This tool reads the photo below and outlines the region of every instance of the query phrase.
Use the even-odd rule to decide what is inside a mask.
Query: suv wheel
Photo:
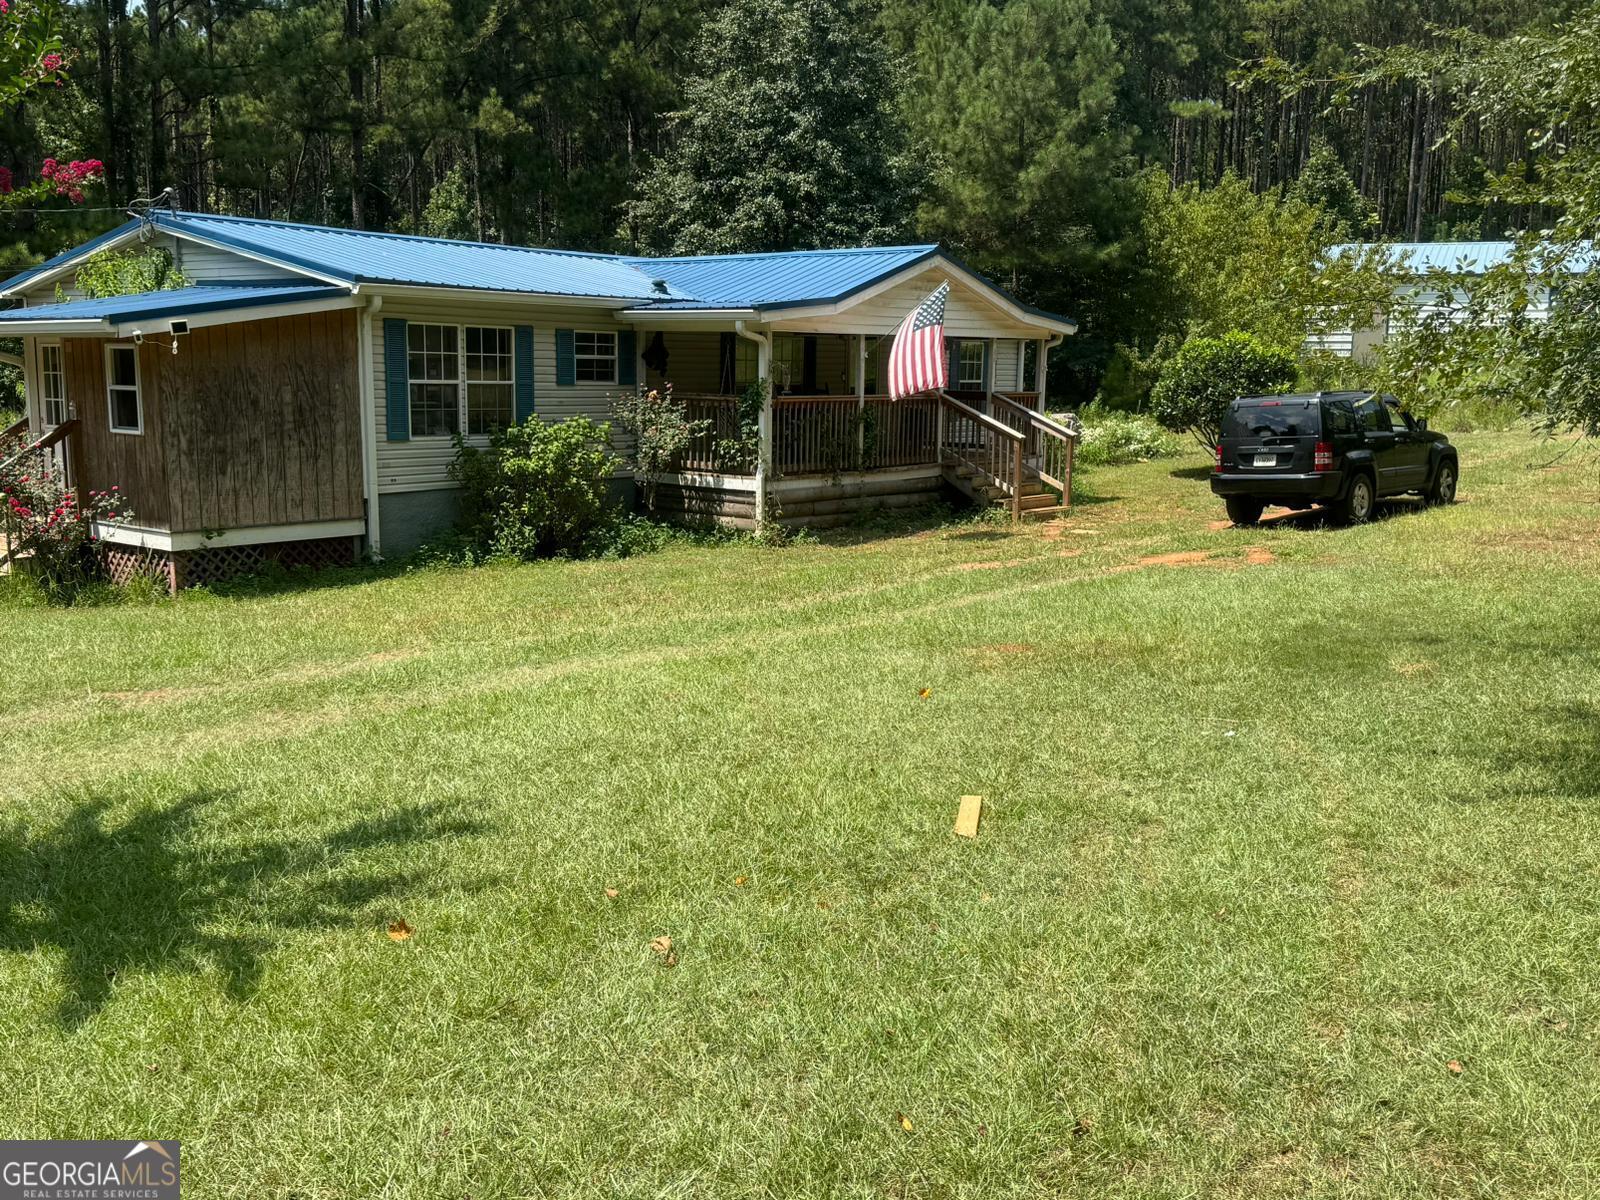
[[[1248,497],[1227,497],[1225,501],[1227,514],[1231,522],[1237,526],[1253,526],[1259,521],[1265,506],[1260,500]]]
[[[1425,496],[1429,504],[1446,505],[1453,503],[1455,499],[1457,482],[1455,463],[1447,459],[1441,462],[1437,470],[1432,485]]]
[[[1371,518],[1375,503],[1375,487],[1371,476],[1363,473],[1354,477],[1344,498],[1338,505],[1336,510],[1341,520],[1347,523],[1358,524],[1367,522]]]

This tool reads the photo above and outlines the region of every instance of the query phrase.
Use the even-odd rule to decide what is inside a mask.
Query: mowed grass
[[[1594,1196],[1600,1189],[1600,557],[1597,464],[1516,433],[1462,437],[1462,503],[1444,511],[1397,505],[1369,527],[1221,529],[1199,458],[1086,473],[1084,502],[1067,522],[1022,529],[979,523],[791,546],[682,548],[634,561],[426,572],[254,597],[84,610],[0,610],[8,653],[0,811],[0,1128],[10,1137],[179,1137],[187,1195],[199,1197],[805,1197]],[[978,839],[952,836],[959,796],[987,797]]]

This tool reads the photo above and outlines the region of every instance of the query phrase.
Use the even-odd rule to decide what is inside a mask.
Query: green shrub
[[[581,417],[547,424],[535,416],[492,435],[487,451],[472,447],[458,435],[450,476],[462,485],[462,529],[467,540],[479,556],[533,559],[560,556],[582,557],[602,550],[619,514],[610,492],[610,480],[619,462],[608,452],[609,427]]]
[[[1175,432],[1192,432],[1208,449],[1217,445],[1222,421],[1232,400],[1241,396],[1281,394],[1294,386],[1298,373],[1294,356],[1243,332],[1232,332],[1218,338],[1198,337],[1187,340],[1164,372],[1151,394],[1151,412],[1159,422]]]
[[[1182,440],[1148,416],[1106,410],[1097,405],[1089,405],[1079,413],[1084,428],[1075,453],[1075,461],[1081,465],[1119,465],[1175,456],[1183,452]]]

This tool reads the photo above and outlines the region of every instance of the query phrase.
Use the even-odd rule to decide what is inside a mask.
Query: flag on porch
[[[944,345],[944,317],[950,286],[947,280],[911,312],[895,332],[888,365],[889,390],[892,401],[927,390],[944,388],[947,383],[947,363]]]

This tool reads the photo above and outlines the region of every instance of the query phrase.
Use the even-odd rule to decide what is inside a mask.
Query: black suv
[[[1321,393],[1241,398],[1233,402],[1224,420],[1211,482],[1212,492],[1225,498],[1228,517],[1237,525],[1255,524],[1268,504],[1300,509],[1326,504],[1344,521],[1363,522],[1370,518],[1377,497],[1417,492],[1433,503],[1448,504],[1454,500],[1459,472],[1457,452],[1444,435],[1429,431],[1426,421],[1412,419],[1392,396],[1370,392],[1325,392]]]

